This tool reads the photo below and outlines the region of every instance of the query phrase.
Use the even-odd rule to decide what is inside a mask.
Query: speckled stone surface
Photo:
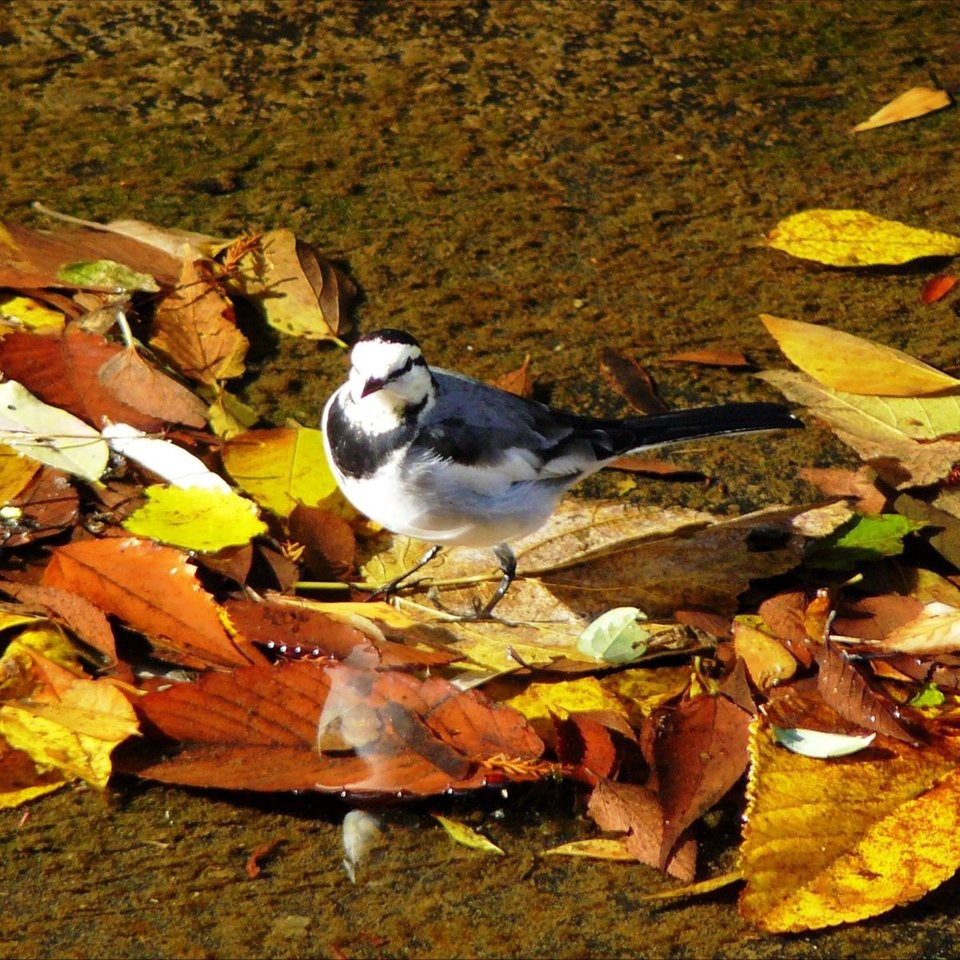
[[[364,293],[354,318],[363,330],[402,325],[421,337],[431,359],[483,377],[503,373],[529,353],[542,391],[558,404],[607,414],[624,410],[596,372],[601,347],[625,348],[652,369],[668,402],[680,406],[731,398],[773,398],[772,390],[745,374],[667,364],[664,356],[690,346],[739,346],[761,367],[782,362],[756,319],[760,311],[823,322],[880,339],[946,366],[957,363],[956,318],[949,301],[928,308],[917,301],[928,268],[844,273],[803,265],[761,248],[761,238],[778,218],[810,206],[849,206],[939,229],[958,231],[957,111],[854,137],[848,129],[901,91],[934,78],[949,89],[960,88],[960,33],[952,3],[870,0],[736,2],[426,2],[19,2],[0,16],[0,214],[34,223],[30,200],[93,219],[136,218],[213,233],[289,225],[345,266]],[[18,810],[0,814],[4,853],[0,956],[62,956],[931,956],[955,953],[957,884],[949,884],[918,907],[854,929],[789,939],[756,938],[738,921],[731,895],[658,912],[638,898],[662,882],[645,867],[540,860],[537,851],[585,832],[565,786],[451,804],[455,815],[481,814],[512,856],[494,860],[454,847],[426,822],[397,821],[388,850],[355,887],[342,875],[337,825],[342,808],[328,800],[256,802],[126,785],[108,801],[78,790],[37,802],[23,826]],[[812,426],[802,435],[707,446],[675,455],[720,480],[711,487],[652,481],[634,496],[730,511],[815,495],[795,475],[801,466],[853,461],[827,434]],[[272,419],[311,423],[346,362],[334,346],[280,339],[259,344],[242,392]],[[705,870],[729,868],[736,810],[706,837]],[[249,849],[276,836],[285,842],[259,880],[248,880],[242,867]]]

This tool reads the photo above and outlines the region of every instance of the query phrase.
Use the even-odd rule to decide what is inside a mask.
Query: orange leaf
[[[941,274],[933,277],[927,281],[922,290],[920,296],[921,302],[928,305],[937,302],[947,295],[957,283],[958,277],[945,274]]]
[[[248,342],[235,324],[233,304],[219,289],[206,261],[188,259],[184,262],[178,286],[160,302],[157,308],[151,345],[166,356],[184,376],[208,385],[242,374]]]
[[[737,368],[751,366],[750,362],[742,352],[733,349],[716,347],[691,350],[674,353],[663,359],[670,362],[686,362],[709,366],[720,366]]]
[[[211,597],[202,591],[185,553],[174,548],[132,538],[81,541],[56,548],[43,577],[45,586],[64,588],[84,597],[105,612],[119,618],[148,637],[159,656],[191,667],[232,666],[263,662],[263,656],[250,646],[240,647],[230,639],[220,620],[220,612]]]
[[[626,355],[606,347],[601,353],[600,372],[610,385],[635,408],[645,414],[665,411],[667,407],[657,394],[656,386],[650,374],[635,361]]]
[[[479,691],[463,692],[437,677],[425,681],[400,673],[375,673],[337,664],[299,662],[202,675],[195,683],[180,683],[144,697],[136,706],[163,735],[181,742],[177,756],[136,769],[141,776],[179,784],[268,791],[312,789],[353,793],[426,795],[481,786],[485,781],[482,762],[504,755],[537,760],[544,746],[519,714],[507,707],[493,704]]]
[[[491,381],[494,386],[516,395],[529,398],[533,396],[534,388],[533,378],[529,371],[531,356],[527,354],[522,365],[516,369],[500,376]]]

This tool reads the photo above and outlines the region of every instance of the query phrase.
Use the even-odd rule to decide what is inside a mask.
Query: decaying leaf
[[[757,688],[762,690],[790,679],[797,671],[797,661],[780,641],[760,629],[754,621],[759,618],[734,617],[733,626],[734,651],[744,662],[751,679]]]
[[[184,261],[178,285],[157,305],[151,346],[166,357],[185,377],[209,385],[240,375],[244,370],[244,360],[249,344],[236,325],[233,303],[219,290],[211,266],[204,261],[188,259]]]
[[[750,362],[741,351],[729,348],[713,347],[681,351],[671,354],[663,358],[667,362],[683,362],[709,366],[719,366],[731,368],[739,368],[751,366]]]
[[[950,234],[911,227],[898,221],[887,220],[864,211],[845,209],[814,209],[795,214],[779,222],[766,238],[767,245],[797,257],[839,267],[859,267],[875,265],[897,265],[926,257],[951,257],[960,252],[960,237]]]
[[[875,515],[884,512],[890,494],[879,487],[876,472],[870,467],[865,465],[854,471],[838,468],[804,468],[799,471],[799,476],[815,485],[825,494],[832,497],[837,496],[853,500],[856,511],[864,515]]]
[[[446,833],[457,843],[463,846],[483,852],[504,856],[506,855],[503,849],[498,846],[482,834],[460,821],[449,818],[433,812],[433,817],[443,828]]]
[[[611,348],[604,348],[601,353],[600,371],[606,381],[638,411],[645,414],[662,412],[668,409],[657,393],[656,386],[651,375],[632,358]]]
[[[958,389],[960,381],[901,351],[825,326],[762,314],[760,318],[785,355],[798,367],[824,386],[836,391],[880,397],[919,397]],[[956,394],[948,399],[954,415],[954,431],[957,427],[958,399]]]
[[[739,905],[745,919],[770,933],[816,929],[877,915],[895,906],[915,900],[947,879],[960,867],[960,776],[957,772],[958,750],[949,742],[919,750],[897,740],[882,740],[883,750],[871,749],[841,760],[827,761],[800,756],[777,746],[771,730],[758,719],[751,728],[751,767],[741,866],[747,883]]]
[[[901,94],[881,108],[867,119],[852,128],[852,132],[857,133],[866,131],[916,118],[951,105],[950,95],[944,90],[925,87],[914,87]]]

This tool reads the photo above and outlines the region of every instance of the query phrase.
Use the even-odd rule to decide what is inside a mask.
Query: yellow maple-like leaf
[[[760,318],[784,354],[799,368],[825,386],[849,393],[874,396],[919,397],[960,387],[960,381],[899,350],[841,331],[820,325],[762,314]]]
[[[916,228],[900,222],[882,218],[861,210],[841,209],[813,209],[792,215],[779,222],[766,237],[767,245],[796,257],[838,267],[859,267],[875,265],[896,265],[927,257],[952,257],[960,252],[960,237],[947,233]]]
[[[507,700],[508,705],[530,720],[548,719],[552,713],[561,719],[566,719],[571,713],[591,711],[607,711],[620,715],[627,721],[627,714],[622,702],[614,695],[606,690],[596,677],[585,677],[574,680],[555,683],[532,683],[522,693]]]
[[[894,99],[882,107],[867,119],[852,128],[852,132],[862,132],[916,118],[949,106],[951,102],[950,96],[945,90],[926,87],[914,87]]]
[[[328,466],[321,431],[303,427],[247,431],[230,439],[225,446],[222,455],[226,469],[239,486],[264,507],[284,517],[288,516],[299,503],[315,507],[337,490],[337,484]]]
[[[232,490],[227,491],[197,487],[182,488],[174,486],[152,485],[144,490],[148,501],[122,522],[124,528],[134,534],[160,542],[202,552],[216,552],[229,546],[238,546],[265,532],[268,527],[258,518],[256,504]]]
[[[798,755],[778,746],[770,729],[759,719],[751,725],[751,765],[741,866],[747,883],[739,904],[744,918],[769,932],[795,932],[861,920],[918,898],[950,877],[960,864],[960,744],[949,742],[918,748],[887,738],[870,750],[842,760],[824,761]]]

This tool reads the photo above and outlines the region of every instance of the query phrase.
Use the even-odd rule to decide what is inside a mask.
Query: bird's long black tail
[[[660,413],[623,421],[619,424],[629,436],[610,431],[616,435],[611,436],[618,448],[615,453],[620,454],[641,448],[666,445],[692,439],[731,434],[772,430],[801,428],[804,424],[786,408],[774,403],[757,402],[753,403],[735,403]]]

